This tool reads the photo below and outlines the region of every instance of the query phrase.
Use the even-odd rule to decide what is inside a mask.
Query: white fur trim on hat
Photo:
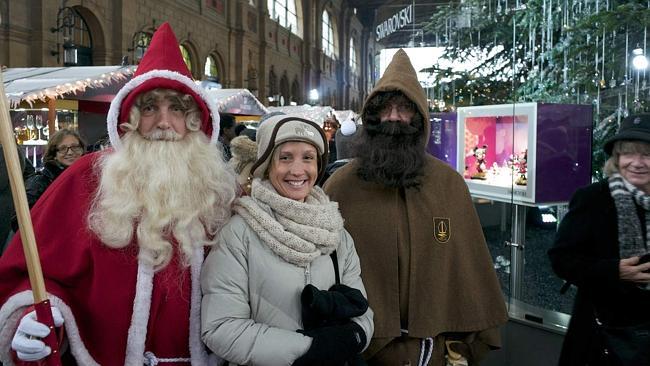
[[[123,100],[127,97],[130,92],[147,81],[156,78],[163,78],[177,81],[185,85],[201,97],[206,104],[210,112],[212,120],[212,129],[211,142],[215,144],[218,140],[220,119],[217,104],[215,100],[211,100],[203,88],[187,77],[177,72],[166,70],[152,70],[136,77],[131,80],[123,86],[112,101],[110,107],[107,118],[107,127],[111,145],[117,150],[121,149],[121,140],[118,132],[119,116]]]

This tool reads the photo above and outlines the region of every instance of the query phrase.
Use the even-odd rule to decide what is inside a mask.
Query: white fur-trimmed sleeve
[[[3,305],[0,309],[0,363],[6,366],[14,366],[11,356],[11,343],[19,322],[26,308],[33,305],[33,297],[31,289],[18,293],[10,297]],[[87,365],[92,366],[99,365],[90,355],[88,351],[80,337],[79,330],[75,319],[69,306],[59,298],[49,293],[48,295],[52,306],[56,306],[60,310],[63,317],[66,334],[70,348],[70,351],[79,365]]]

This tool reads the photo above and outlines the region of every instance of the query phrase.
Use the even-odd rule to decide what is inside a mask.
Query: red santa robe
[[[32,210],[32,218],[47,290],[52,304],[60,309],[65,320],[65,331],[70,345],[69,350],[79,365],[141,365],[145,362],[144,353],[149,351],[156,359],[179,359],[162,365],[189,365],[206,365],[217,360],[210,360],[200,339],[200,288],[198,283],[203,254],[202,250],[197,250],[188,269],[181,267],[177,252],[169,265],[155,274],[150,265],[137,261],[138,248],[135,242],[123,249],[112,249],[103,244],[88,228],[87,219],[90,204],[98,185],[98,170],[94,164],[100,154],[86,155],[68,169],[51,185]],[[33,301],[20,239],[17,235],[0,261],[0,362],[10,366],[10,344],[18,323],[25,310]]]

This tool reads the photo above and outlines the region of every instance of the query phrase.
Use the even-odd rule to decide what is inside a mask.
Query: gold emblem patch
[[[451,233],[450,230],[450,218],[437,218],[433,217],[434,232],[434,236],[436,240],[440,243],[445,243],[449,241]]]

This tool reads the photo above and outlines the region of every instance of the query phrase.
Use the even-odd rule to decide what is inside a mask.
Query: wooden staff
[[[35,308],[38,321],[48,326],[51,331],[43,340],[53,351],[45,360],[47,366],[61,366],[56,335],[54,329],[54,323],[50,305],[46,290],[35,239],[21,168],[17,152],[13,128],[9,112],[9,105],[5,93],[2,74],[0,72],[0,143],[3,147],[3,152],[8,172],[15,210],[17,215],[23,248],[30,282],[33,294]]]

